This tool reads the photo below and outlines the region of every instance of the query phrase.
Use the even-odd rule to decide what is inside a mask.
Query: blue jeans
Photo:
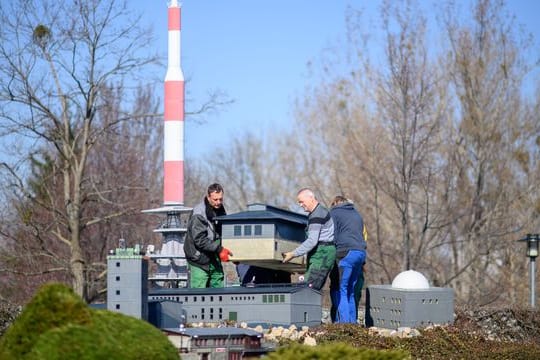
[[[356,323],[357,319],[357,313],[354,288],[362,271],[362,266],[366,258],[366,252],[359,250],[350,250],[344,258],[338,262],[339,272],[339,290],[335,290],[331,292],[332,300],[333,304],[338,304],[337,313],[337,323]]]

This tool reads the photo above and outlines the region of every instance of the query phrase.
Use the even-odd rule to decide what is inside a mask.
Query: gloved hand
[[[226,248],[222,248],[222,249],[219,253],[219,257],[222,262],[228,262],[229,260],[229,256],[232,255],[233,255],[231,251]]]

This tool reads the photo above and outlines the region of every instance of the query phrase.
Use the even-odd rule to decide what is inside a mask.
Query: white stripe
[[[180,31],[168,31],[168,66],[165,81],[170,80],[184,80],[184,78],[181,67],[181,48]]]
[[[173,121],[169,120],[164,122],[164,161],[184,161],[184,121]]]

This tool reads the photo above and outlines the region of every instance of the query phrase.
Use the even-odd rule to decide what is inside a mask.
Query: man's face
[[[297,196],[297,201],[300,206],[306,211],[308,212],[312,212],[316,206],[318,204],[317,203],[314,197],[307,193],[303,192]]]
[[[216,209],[220,208],[223,202],[223,192],[213,192],[208,195],[207,196],[208,201],[211,206],[215,209]]]

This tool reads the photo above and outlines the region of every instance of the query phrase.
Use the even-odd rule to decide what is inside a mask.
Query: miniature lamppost
[[[538,258],[540,235],[538,234],[528,234],[522,239],[517,241],[522,241],[527,243],[527,255],[530,260],[530,265],[529,269],[530,273],[530,304],[532,308],[535,308],[535,300],[536,296],[535,291],[535,261],[537,256]]]

